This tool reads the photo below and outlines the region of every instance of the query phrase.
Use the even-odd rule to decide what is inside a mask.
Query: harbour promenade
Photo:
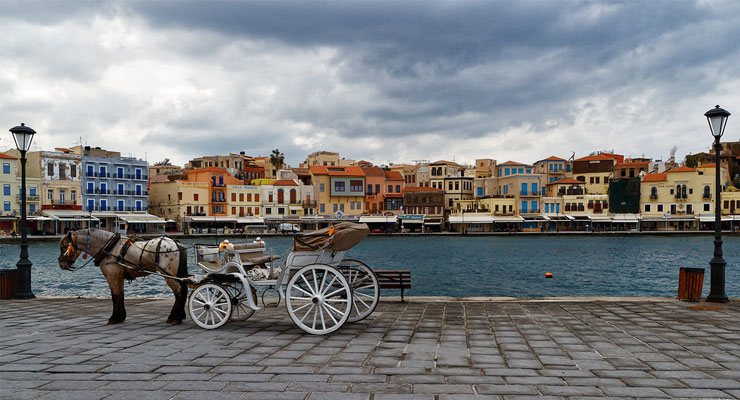
[[[371,317],[326,336],[311,336],[294,327],[283,306],[255,313],[248,321],[228,324],[214,331],[200,330],[189,320],[178,326],[165,325],[172,299],[127,299],[128,320],[122,325],[105,326],[111,307],[110,299],[82,298],[41,298],[33,300],[0,300],[0,398],[15,399],[386,399],[539,399],[634,398],[740,398],[740,302],[719,305],[652,298],[633,299],[605,298],[541,299],[537,300],[414,298],[405,303],[385,298]]]

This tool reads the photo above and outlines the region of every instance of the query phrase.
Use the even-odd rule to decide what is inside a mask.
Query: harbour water
[[[676,297],[679,267],[705,267],[704,296],[709,292],[709,261],[712,257],[713,237],[709,235],[635,235],[623,236],[603,235],[583,236],[487,236],[369,237],[348,252],[346,257],[361,260],[375,269],[411,269],[413,286],[407,295],[464,297],[475,296],[545,297],[554,296],[647,296]],[[99,269],[91,264],[77,272],[62,271],[57,265],[59,250],[57,242],[36,242],[28,249],[33,266],[32,287],[36,295],[73,296],[110,296],[108,286]],[[740,236],[725,236],[723,246],[726,262],[726,290],[729,297],[740,297]],[[172,293],[161,278],[151,277],[125,284],[126,297],[171,297]],[[14,244],[0,244],[0,258],[3,267],[10,267],[18,261],[19,247]],[[284,257],[288,254],[292,238],[287,237],[271,237],[265,239],[274,254]],[[191,248],[189,255],[190,274],[203,274],[194,264]],[[181,240],[188,247],[196,240]],[[199,242],[216,242],[214,238],[199,240]],[[546,280],[545,272],[551,272],[554,277]],[[399,291],[390,290],[387,295],[398,295]],[[84,261],[79,257],[77,266]]]

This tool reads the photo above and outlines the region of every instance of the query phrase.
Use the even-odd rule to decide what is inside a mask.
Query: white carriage
[[[195,263],[208,274],[200,277],[188,299],[188,308],[191,319],[199,326],[206,329],[215,329],[230,321],[246,320],[259,308],[258,289],[261,294],[263,308],[265,290],[272,288],[278,292],[277,302],[284,301],[291,319],[300,328],[308,333],[321,335],[330,333],[338,329],[346,322],[360,321],[370,315],[376,308],[379,298],[379,286],[377,277],[370,267],[358,260],[344,259],[345,253],[364,239],[368,233],[367,225],[344,222],[328,228],[295,236],[292,247],[284,266],[275,265],[279,257],[266,252],[266,244],[261,241],[243,244],[231,244],[224,242],[218,245],[195,244]]]

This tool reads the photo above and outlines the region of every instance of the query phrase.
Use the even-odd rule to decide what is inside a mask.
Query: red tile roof
[[[385,176],[384,172],[381,168],[372,166],[367,166],[369,167],[361,167],[361,169],[365,176]]]
[[[564,178],[557,181],[552,182],[547,184],[547,186],[557,184],[585,184],[585,182],[581,181],[571,178]]]
[[[403,192],[442,192],[445,190],[436,188],[429,187],[405,187]]]
[[[593,155],[584,157],[577,159],[573,160],[577,162],[580,161],[597,161],[612,160],[616,160],[615,157],[602,154],[597,154],[599,155]]]
[[[443,160],[440,160],[430,163],[430,165],[435,164],[443,164],[456,166],[460,166],[460,164],[454,162]]]
[[[287,180],[278,180],[272,183],[273,186],[298,186],[293,180],[289,180],[285,179]]]
[[[667,174],[665,173],[652,173],[650,174],[646,174],[643,178],[642,182],[653,182],[666,181],[667,179]]]
[[[697,167],[698,168],[715,168],[715,163],[707,163],[709,164],[704,164]]]
[[[399,180],[403,181],[404,179],[403,175],[399,172],[395,171],[384,171],[387,180]]]
[[[537,161],[537,163],[544,161],[566,161],[565,159],[554,156],[551,156],[547,158],[542,160]]]
[[[192,173],[203,172],[212,172],[227,173],[228,175],[228,171],[224,169],[215,167],[206,167],[206,168],[187,170],[183,172],[190,174]]]
[[[602,152],[601,155],[606,155],[604,156],[610,157],[614,159],[618,162],[624,162],[624,156],[622,155],[615,154]]]
[[[18,158],[2,153],[0,153],[0,158],[5,159],[18,159]]]
[[[690,168],[685,166],[681,166],[681,167],[671,169],[671,170],[666,171],[666,173],[688,172],[696,172],[696,169]]]

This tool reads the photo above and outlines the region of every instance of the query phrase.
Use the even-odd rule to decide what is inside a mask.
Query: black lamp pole
[[[712,133],[715,139],[714,145],[716,154],[715,177],[715,227],[714,256],[710,262],[711,269],[710,286],[710,292],[706,299],[707,302],[725,303],[729,301],[725,291],[725,272],[726,262],[723,257],[721,231],[721,198],[720,194],[721,190],[720,173],[720,149],[721,151],[720,139],[724,131],[730,113],[718,106],[710,110],[705,113]]]
[[[10,129],[13,134],[17,147],[20,152],[21,172],[21,231],[20,258],[16,265],[18,270],[18,286],[15,294],[15,298],[22,299],[31,299],[35,297],[31,289],[31,270],[32,264],[28,256],[27,224],[26,203],[27,194],[26,191],[26,153],[29,149],[35,131],[21,122],[21,125]]]

